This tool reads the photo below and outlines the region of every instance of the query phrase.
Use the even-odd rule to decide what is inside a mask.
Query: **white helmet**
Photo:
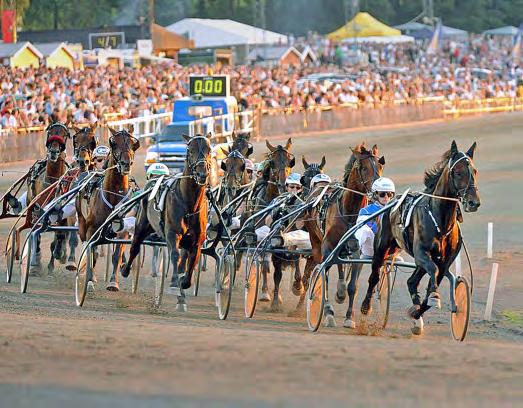
[[[287,185],[297,185],[301,186],[301,175],[298,173],[292,173],[286,178],[285,183]]]
[[[154,176],[169,175],[169,170],[167,166],[165,164],[161,163],[152,163],[147,170],[146,175],[146,177],[148,180]]]
[[[390,192],[395,193],[395,187],[394,182],[390,179],[385,177],[381,177],[379,178],[373,182],[372,187],[371,189],[373,193],[378,192]]]
[[[319,173],[312,178],[310,183],[311,189],[314,188],[315,184],[321,182],[331,183],[331,179],[327,174]]]
[[[110,148],[106,146],[102,145],[98,146],[97,146],[93,152],[93,158],[101,157],[105,158],[109,155],[110,151]]]

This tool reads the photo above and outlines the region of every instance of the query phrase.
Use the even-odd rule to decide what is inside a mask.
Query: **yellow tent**
[[[366,12],[359,12],[353,19],[335,31],[327,35],[327,38],[333,40],[342,40],[347,38],[377,36],[397,36],[401,35],[401,31],[388,26],[376,19]]]

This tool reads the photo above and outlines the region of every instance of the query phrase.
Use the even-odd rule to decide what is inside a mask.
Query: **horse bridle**
[[[129,139],[125,139],[125,146],[131,154],[131,159],[129,165],[132,166],[134,159],[134,153],[132,147],[128,142],[138,142],[138,139],[137,139],[124,130],[120,130],[122,131],[117,132],[109,138],[110,148],[111,146],[110,153],[117,165],[121,165],[121,156],[122,152],[120,149],[117,156],[115,153],[115,149],[113,147],[114,142],[114,138],[119,135],[120,136],[127,136]]]
[[[88,127],[81,129],[80,132],[76,133],[73,137],[73,156],[74,154],[73,160],[77,161],[80,152],[85,151],[89,152],[91,156],[93,151],[88,146],[84,145],[78,146],[75,145],[75,136],[80,133],[88,133],[87,131]],[[94,140],[97,145],[97,140],[95,136]]]
[[[207,154],[199,147],[197,160],[193,162],[190,161],[189,155],[187,155],[187,166],[190,171],[191,176],[196,183],[201,186],[205,185],[207,183],[200,183],[195,172],[196,167],[203,163],[205,166],[208,173],[210,172],[211,166],[210,162],[207,158]],[[200,139],[205,140],[207,144],[208,140],[206,136],[194,136],[189,140],[188,145],[195,140]]]
[[[472,172],[471,167],[474,167],[469,156],[465,153],[459,152],[462,156],[456,160],[452,163],[452,159],[450,159],[448,164],[450,176],[454,190],[457,192],[456,197],[460,199],[464,202],[465,198],[465,193],[470,189],[475,189],[477,192],[477,187],[474,182],[474,180],[472,176]],[[462,161],[464,161],[467,163],[468,179],[467,184],[464,188],[460,189],[456,186],[454,178],[454,169],[457,164]]]
[[[371,155],[368,156],[362,159],[356,159],[356,161],[354,164],[354,168],[356,168],[360,181],[361,184],[365,187],[366,193],[366,194],[370,194],[372,192],[367,188],[367,183],[370,179],[364,180],[361,171],[361,163],[366,160],[374,158],[377,156]],[[379,172],[376,164],[374,160],[371,160],[371,165],[373,169],[373,173],[372,178],[373,181],[379,178]]]
[[[275,150],[269,153],[268,157],[273,164],[274,162],[273,156],[276,152],[281,151],[285,152],[290,158],[291,161],[295,158],[294,155],[287,150],[281,146],[278,146]],[[280,189],[280,184],[269,179],[268,183],[273,184],[275,184],[278,188],[279,191]],[[271,167],[270,171],[271,175],[271,179],[273,175],[274,174],[272,166]],[[274,178],[277,178],[277,174],[276,177]]]
[[[64,124],[60,123],[53,123],[46,128],[46,146],[48,146],[50,137],[54,136],[56,135],[50,135],[50,133],[52,129],[57,127],[62,129],[65,131],[65,135],[63,138],[64,142],[60,144],[60,151],[64,151],[66,147],[66,140],[68,136],[69,138],[69,130]]]
[[[304,193],[306,196],[310,191],[310,180],[316,175],[322,173],[322,171],[319,164],[315,163],[311,163],[307,168],[303,174],[301,182]],[[305,181],[306,176],[309,176],[308,172],[309,173],[313,173],[311,172],[316,172],[311,176],[309,181],[309,185],[305,185],[306,183],[306,179]]]
[[[225,160],[227,162],[229,158],[237,158],[242,160],[244,165],[245,165],[245,158],[241,153],[239,150],[233,150],[233,151],[229,153],[229,154]],[[239,175],[235,175],[234,180],[237,185],[241,186],[242,179],[243,177],[243,173],[238,176]],[[227,188],[231,188],[232,187],[228,185],[224,186]]]

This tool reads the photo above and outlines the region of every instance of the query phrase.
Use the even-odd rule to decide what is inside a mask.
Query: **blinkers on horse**
[[[109,128],[112,134],[109,139],[109,143],[111,150],[111,155],[118,172],[123,175],[129,175],[134,159],[135,152],[140,146],[139,140],[132,136],[127,130],[116,131],[116,130]]]
[[[203,186],[207,184],[211,168],[210,153],[211,149],[209,139],[208,137],[199,135],[192,137],[186,135],[182,135],[187,142],[187,152],[186,165],[190,175],[199,186]],[[192,147],[194,142],[198,143],[196,152]]]
[[[66,147],[66,141],[68,137],[70,137],[69,129],[65,125],[61,123],[53,123],[47,127],[46,132],[46,137],[47,159],[53,163],[57,161],[60,157],[61,153],[65,151]]]

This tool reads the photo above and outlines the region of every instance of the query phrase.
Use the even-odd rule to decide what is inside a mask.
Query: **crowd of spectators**
[[[171,111],[174,100],[187,94],[189,75],[199,73],[230,74],[232,90],[243,108],[254,107],[269,108],[292,108],[296,109],[345,104],[385,105],[396,100],[409,101],[432,97],[442,97],[450,100],[516,96],[521,73],[511,52],[511,43],[482,38],[474,38],[465,43],[447,41],[437,54],[427,54],[423,46],[411,44],[401,45],[365,45],[353,46],[321,44],[315,47],[320,62],[311,66],[297,67],[280,65],[275,67],[247,66],[200,66],[182,67],[175,64],[162,64],[146,66],[138,69],[103,66],[73,71],[65,69],[16,69],[0,67],[0,128],[5,129],[28,128],[36,126],[45,126],[54,121],[85,123],[114,118],[121,119]],[[326,80],[318,78],[321,73],[332,76]]]

